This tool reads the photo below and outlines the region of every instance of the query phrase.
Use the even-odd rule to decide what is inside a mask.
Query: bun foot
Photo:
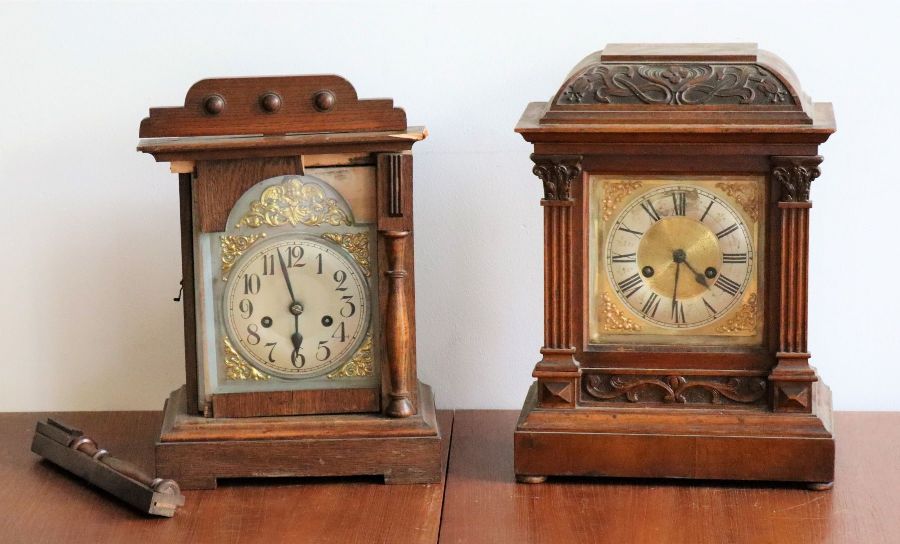
[[[516,475],[516,479],[518,483],[537,484],[544,483],[548,477],[544,476],[524,475]]]
[[[824,491],[832,489],[834,485],[834,481],[830,482],[819,482],[807,483],[806,485],[809,490],[818,491]]]

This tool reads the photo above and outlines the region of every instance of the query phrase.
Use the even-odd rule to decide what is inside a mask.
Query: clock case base
[[[834,478],[834,442],[830,390],[820,381],[815,383],[814,398],[818,399],[811,413],[777,413],[765,411],[693,409],[689,407],[668,408],[622,407],[586,407],[543,409],[537,407],[536,383],[531,386],[518,421],[514,438],[515,473],[519,482],[540,484],[546,476],[585,476],[641,478],[684,478],[710,480],[742,480],[798,482],[807,484],[811,489],[827,489]]]
[[[166,402],[162,427],[156,446],[156,475],[176,480],[182,489],[215,489],[220,478],[336,476],[372,475],[383,476],[386,484],[407,484],[436,483],[441,481],[441,430],[438,425],[431,388],[419,382],[418,411],[416,415],[403,418],[390,418],[379,413],[243,418],[210,418],[192,414],[187,410],[186,387],[174,391]]]

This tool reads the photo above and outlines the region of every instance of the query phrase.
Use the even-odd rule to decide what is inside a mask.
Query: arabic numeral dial
[[[311,236],[285,235],[254,243],[237,261],[227,276],[222,303],[223,323],[228,340],[243,360],[264,373],[286,379],[301,379],[321,376],[337,368],[356,352],[368,331],[371,310],[368,279],[351,255],[338,246],[324,239]]]

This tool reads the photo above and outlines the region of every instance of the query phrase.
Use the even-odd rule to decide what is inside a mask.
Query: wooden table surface
[[[512,437],[517,411],[441,411],[439,418],[449,448],[449,470],[444,485],[387,486],[369,478],[244,480],[226,483],[214,491],[185,491],[186,505],[171,519],[143,516],[29,452],[35,422],[50,415],[82,428],[115,455],[152,469],[153,444],[162,416],[156,412],[83,412],[48,414],[0,414],[0,477],[5,484],[0,489],[0,543],[79,542],[216,542],[328,542],[405,543],[437,541],[449,543],[601,542],[706,543],[788,542],[792,544],[829,542],[900,543],[900,413],[836,413],[837,473],[834,490],[819,493],[795,487],[713,482],[701,483],[595,479],[552,479],[542,485],[515,484],[512,466]]]
[[[30,446],[36,421],[51,416],[76,426],[117,457],[128,460],[153,473],[154,442],[160,430],[161,412],[75,412],[50,414],[35,413],[0,414],[0,482],[0,543],[120,543],[137,544],[194,542],[222,544],[256,542],[277,543],[284,542],[349,543],[354,542],[433,543],[437,540],[445,485],[385,485],[377,478],[342,478],[237,480],[220,484],[216,491],[184,491],[185,504],[172,519],[145,516],[31,453]],[[445,467],[452,422],[452,411],[439,411],[438,417],[445,444]]]
[[[600,479],[551,479],[545,484],[515,484],[513,470],[512,434],[518,411],[456,411],[440,538],[442,543],[525,542],[580,543],[584,542],[647,543],[812,543],[835,542],[870,543],[900,543],[900,413],[836,413],[837,460],[835,485],[832,491],[810,491],[796,487],[706,482],[703,486],[679,481],[655,481]]]

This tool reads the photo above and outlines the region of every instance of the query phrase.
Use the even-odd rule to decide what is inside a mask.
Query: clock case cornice
[[[663,44],[642,47],[628,44],[613,44],[588,56],[573,69],[550,101],[529,103],[515,130],[535,145],[608,143],[663,144],[677,141],[680,145],[715,143],[793,145],[815,145],[823,143],[836,129],[831,103],[814,103],[801,89],[796,75],[780,58],[751,44]],[[709,97],[702,103],[661,103],[659,89],[664,91],[663,97],[683,94],[691,89],[702,89],[694,95]],[[575,102],[568,98],[581,81],[590,81],[590,86],[583,94],[595,99]],[[783,91],[783,99],[775,102],[766,99],[765,90]],[[552,148],[547,153],[562,153],[562,149]],[[619,103],[630,97],[629,103]]]
[[[514,130],[533,145],[534,174],[542,180],[545,238],[545,337],[540,360],[534,367],[535,382],[526,399],[516,431],[516,472],[526,481],[552,474],[795,480],[826,483],[832,478],[834,445],[831,429],[830,392],[809,364],[806,339],[809,185],[820,174],[818,148],[836,130],[831,104],[812,102],[803,92],[793,71],[779,58],[750,44],[614,44],[585,58],[569,73],[550,101],[529,104]],[[650,344],[595,346],[586,343],[588,186],[591,175],[704,176],[757,176],[765,181],[766,211],[765,333],[761,347],[676,347]],[[705,467],[666,458],[651,466],[643,462],[648,446],[667,450],[679,445],[682,417],[696,417],[691,434],[710,439],[693,442],[707,452],[732,450],[734,462]],[[749,465],[742,459],[758,446],[776,455],[801,456],[780,468]],[[722,81],[725,92],[698,104],[697,94],[675,96],[689,85],[707,86]],[[728,414],[760,413],[759,427],[752,429],[736,424],[726,431],[720,426]],[[668,417],[672,427],[653,436],[637,438],[635,428]],[[762,436],[758,444],[739,447],[713,437],[724,433],[737,437]],[[642,87],[665,86],[669,92],[639,96]],[[783,100],[766,104],[763,90],[779,93]],[[574,90],[583,94],[569,100]]]

